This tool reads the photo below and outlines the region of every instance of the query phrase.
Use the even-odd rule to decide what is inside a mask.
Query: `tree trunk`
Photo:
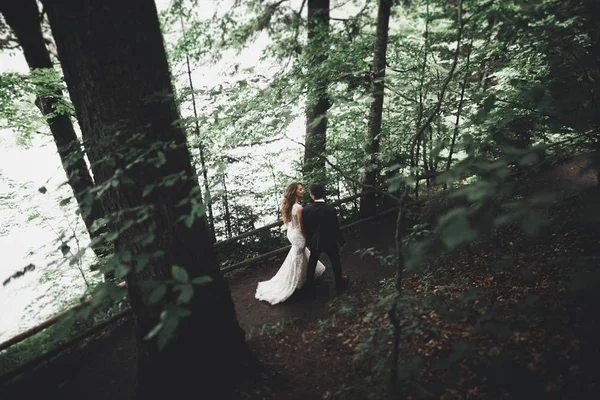
[[[231,220],[231,215],[229,205],[228,192],[226,184],[226,176],[224,173],[222,176],[223,193],[224,213],[224,217],[227,237],[232,239],[233,235]]]
[[[243,332],[238,324],[229,288],[220,273],[205,215],[197,217],[199,185],[192,166],[184,132],[175,122],[179,117],[155,4],[150,0],[59,0],[45,0],[45,4],[69,91],[81,125],[97,184],[107,189],[103,192],[102,201],[108,215],[118,215],[120,222],[131,226],[122,229],[115,243],[117,252],[130,252],[132,264],[126,279],[129,300],[136,320],[139,352],[137,398],[184,398],[195,392],[206,398],[227,398],[232,390],[232,381],[248,355]],[[175,265],[182,267],[191,278],[207,275],[212,281],[195,287],[189,305],[191,315],[183,318],[186,306],[176,302],[177,294],[172,289],[156,304],[146,287],[150,283],[167,284],[172,281],[171,268]],[[143,339],[159,322],[175,328],[174,336],[161,351],[155,339]]]
[[[379,181],[380,168],[378,164],[377,158],[380,146],[379,136],[381,131],[384,93],[385,83],[384,83],[386,68],[386,57],[388,40],[389,22],[393,0],[380,0],[379,4],[377,20],[376,37],[374,49],[372,94],[373,98],[370,108],[367,132],[365,139],[365,170],[363,176],[362,182],[364,186],[363,191],[369,187],[375,187]],[[371,216],[376,214],[376,195],[373,193],[362,196],[360,204],[361,214],[364,217]]]
[[[423,56],[423,60],[419,85],[419,99],[417,108],[416,131],[415,138],[419,137],[419,129],[421,128],[424,112],[425,103],[429,89],[429,83],[424,93],[425,82],[425,78],[427,70],[428,53],[429,45],[429,0],[426,3],[426,15],[424,37]],[[413,149],[411,147],[410,156],[410,169],[412,174],[419,175],[418,170],[419,151],[420,143],[418,139],[415,139],[416,151],[416,156]],[[418,199],[419,195],[419,181],[418,177],[415,181],[415,186],[414,191],[415,199]]]
[[[421,141],[418,141],[416,145],[416,154],[414,163],[415,167],[415,171],[414,172],[417,177],[419,174],[419,172],[418,165],[419,167],[420,148]],[[415,184],[414,195],[415,199],[419,199],[420,182],[418,176],[415,180]]]
[[[423,144],[422,142],[423,151],[422,155],[423,161],[423,166],[424,172],[426,175],[431,172],[431,169],[429,165],[428,166],[428,161],[427,156],[428,158],[427,148],[430,144],[430,142],[426,135],[424,135],[423,138]],[[431,178],[427,177],[425,179],[426,183],[426,187],[429,188],[430,186],[430,179]],[[430,137],[433,129],[430,125],[429,131]]]
[[[473,36],[471,39],[468,52],[467,53],[464,76],[461,88],[458,106],[456,116],[455,123],[448,156],[446,167],[446,171],[450,170],[452,163],[452,159],[453,155],[459,130],[460,120],[464,103],[465,93],[468,82],[470,66],[470,62],[473,45]],[[448,188],[447,187],[447,183],[444,183],[444,189]]]
[[[315,78],[312,85],[308,90],[306,114],[306,130],[304,164],[303,172],[306,180],[325,182],[325,161],[321,156],[325,156],[326,144],[327,114],[330,104],[327,92],[329,83],[325,75],[318,69],[327,59],[329,36],[329,16],[330,0],[308,0],[308,38],[307,51],[308,63],[312,69],[311,73]]]
[[[56,110],[63,96],[62,92],[58,89],[51,95],[41,94],[37,96],[35,103],[48,122],[61,162],[78,205],[85,225],[91,238],[95,238],[101,233],[92,228],[94,222],[104,216],[101,204],[95,200],[91,190],[95,185],[86,165],[80,143],[68,114]],[[32,71],[38,69],[54,69],[53,65],[41,31],[39,10],[35,0],[20,0],[0,2],[0,11],[17,38],[29,67]],[[107,251],[103,246],[94,246],[93,248],[97,255],[106,255]]]
[[[206,195],[208,199],[207,204],[209,226],[213,242],[216,242],[213,208],[212,207],[212,201],[210,193],[210,186],[208,176],[208,171],[204,154],[204,144],[201,138],[200,129],[198,119],[196,103],[189,58],[186,53],[186,59],[187,69],[193,108],[195,125],[195,130],[198,141],[198,145],[200,164],[202,170],[203,182]]]

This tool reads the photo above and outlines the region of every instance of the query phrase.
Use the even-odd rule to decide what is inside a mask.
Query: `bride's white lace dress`
[[[292,220],[286,224],[287,228],[287,237],[292,246],[284,262],[274,277],[267,281],[259,282],[255,296],[259,300],[266,301],[273,305],[280,303],[288,299],[296,289],[302,288],[306,281],[307,267],[310,251],[305,246],[305,240],[300,229],[297,213],[300,206],[296,203],[292,209]],[[321,276],[325,270],[325,266],[318,261],[315,272],[315,277]]]

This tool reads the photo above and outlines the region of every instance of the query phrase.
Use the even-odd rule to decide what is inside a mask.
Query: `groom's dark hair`
[[[311,183],[310,189],[309,187],[310,192],[315,198],[316,199],[323,199],[324,197],[325,191],[323,185],[316,183],[312,184]]]

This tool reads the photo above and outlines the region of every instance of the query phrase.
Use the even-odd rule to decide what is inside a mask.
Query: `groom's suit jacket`
[[[302,212],[304,228],[307,239],[307,245],[311,251],[328,249],[334,247],[338,244],[343,245],[345,242],[339,227],[339,223],[337,217],[337,212],[334,207],[324,202],[315,202],[307,205]]]

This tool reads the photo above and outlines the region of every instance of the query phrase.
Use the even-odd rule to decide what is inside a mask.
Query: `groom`
[[[339,247],[343,246],[345,242],[339,228],[336,209],[324,201],[324,187],[319,184],[312,184],[309,189],[310,195],[314,202],[304,207],[302,214],[307,246],[311,252],[307,269],[307,276],[306,287],[310,286],[314,280],[315,270],[320,254],[323,252],[327,254],[331,262],[335,278],[336,291],[340,292],[347,288],[349,280],[347,276],[342,276],[342,270],[339,252]]]

